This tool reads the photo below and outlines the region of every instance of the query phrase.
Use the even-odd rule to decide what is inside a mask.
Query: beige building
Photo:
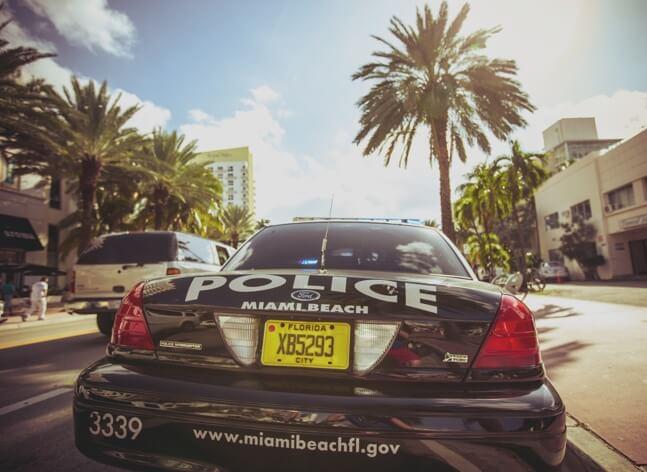
[[[255,212],[255,185],[253,169],[253,157],[248,147],[226,149],[209,151],[200,153],[198,159],[202,162],[208,163],[209,167],[222,183],[223,191],[223,205],[234,205],[247,207],[254,216]]]
[[[594,225],[597,231],[595,241],[591,241],[591,252],[602,255],[607,263],[597,268],[601,279],[608,279],[642,275],[647,275],[647,129],[607,150],[590,153],[551,177],[535,193],[539,237],[542,259],[547,260],[564,260],[560,252],[560,237],[563,233],[561,224],[572,222],[574,217],[579,217]],[[573,278],[583,278],[583,273],[575,261],[565,260]]]
[[[558,121],[543,131],[544,150],[548,156],[547,165],[551,172],[559,171],[573,161],[581,158],[592,152],[604,149],[620,141],[619,139],[599,139],[594,118],[565,118]]]
[[[65,190],[65,185],[58,180],[41,186],[41,177],[30,175],[20,177],[12,175],[11,170],[4,159],[0,157],[0,266],[8,267],[15,264],[30,264],[55,268],[64,272],[70,270],[74,262],[75,254],[70,254],[65,260],[61,260],[59,248],[64,236],[58,225],[61,219],[76,210],[74,199]],[[13,276],[17,286],[28,286],[37,280],[39,276],[24,276],[16,272]],[[65,288],[66,276],[50,277],[50,284],[53,290]]]

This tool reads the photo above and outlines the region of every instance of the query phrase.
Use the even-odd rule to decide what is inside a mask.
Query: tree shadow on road
[[[536,319],[547,318],[562,318],[581,315],[581,313],[575,310],[571,307],[566,307],[558,305],[552,304],[547,304],[542,307],[533,311],[534,315]]]
[[[557,368],[565,364],[577,361],[576,353],[581,350],[586,348],[592,344],[578,341],[572,341],[570,342],[564,343],[541,351],[543,361],[549,370]]]

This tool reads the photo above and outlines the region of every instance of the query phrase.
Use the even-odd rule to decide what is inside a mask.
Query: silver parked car
[[[152,231],[150,232],[128,232],[108,234],[94,240],[89,248],[80,255],[74,267],[73,280],[71,284],[72,299],[66,304],[66,310],[71,313],[86,314],[97,314],[97,323],[100,331],[106,335],[110,335],[114,316],[124,295],[138,282],[163,276],[203,272],[219,271],[221,267],[234,252],[233,248],[221,243],[185,233],[165,231]]]
[[[562,262],[556,261],[549,261],[542,263],[539,270],[540,274],[545,280],[549,282],[562,281],[570,281],[570,274],[568,270]]]

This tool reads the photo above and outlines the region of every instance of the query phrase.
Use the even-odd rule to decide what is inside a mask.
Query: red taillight
[[[179,268],[175,268],[171,267],[166,269],[166,275],[177,275],[181,274],[181,270]]]
[[[541,364],[541,358],[533,316],[529,308],[522,302],[513,296],[509,295],[503,295],[500,307],[491,330],[474,363],[473,368],[493,369],[524,368],[537,366]]]
[[[148,350],[153,350],[154,348],[151,336],[145,318],[143,308],[143,291],[144,283],[139,283],[123,299],[115,317],[111,340],[112,344],[124,347]]]

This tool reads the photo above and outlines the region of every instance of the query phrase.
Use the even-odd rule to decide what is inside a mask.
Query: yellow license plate
[[[344,370],[349,367],[350,333],[352,328],[349,323],[327,322],[317,322],[274,320],[266,320],[264,327],[264,333],[261,360],[263,365],[272,366],[335,369]]]

